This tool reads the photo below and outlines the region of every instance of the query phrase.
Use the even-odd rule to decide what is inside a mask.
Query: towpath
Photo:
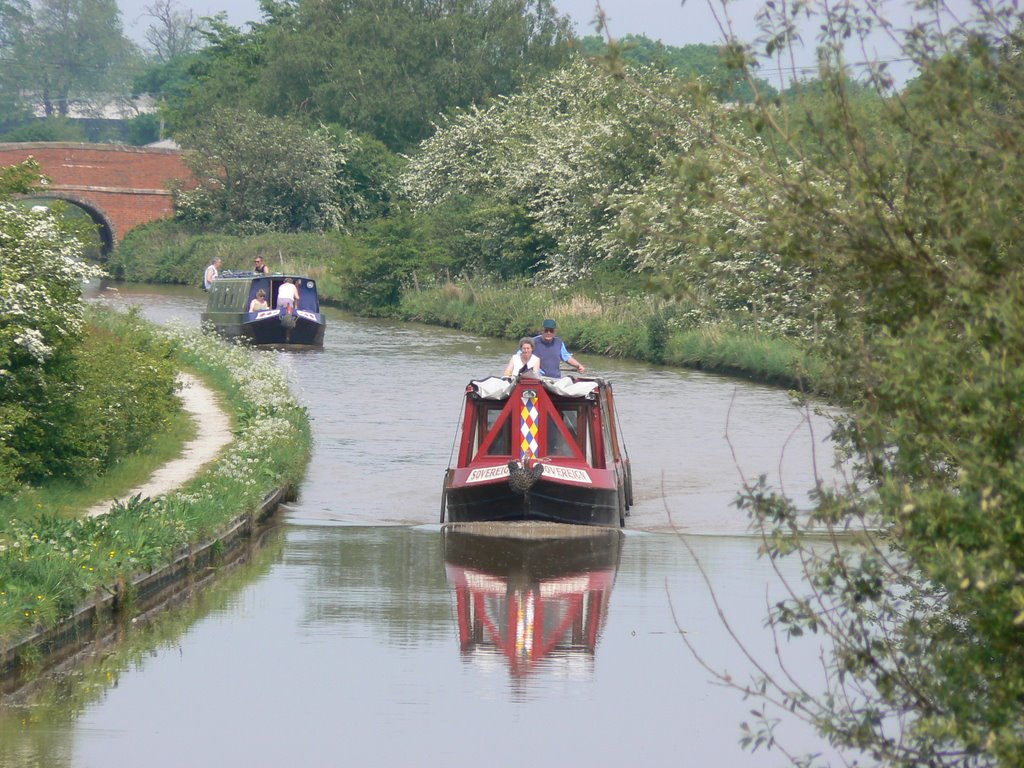
[[[126,493],[122,499],[128,499],[134,496],[153,497],[168,493],[180,487],[197,474],[201,468],[214,459],[217,455],[232,439],[229,417],[217,402],[217,395],[194,376],[181,372],[178,377],[182,384],[180,395],[185,410],[189,413],[196,425],[197,435],[185,445],[181,456],[162,466],[142,485]],[[107,513],[117,499],[110,499],[97,504],[87,511],[88,516],[97,516]]]

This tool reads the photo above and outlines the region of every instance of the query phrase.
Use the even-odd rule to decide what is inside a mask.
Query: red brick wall
[[[180,150],[112,145],[54,142],[33,142],[29,143],[0,143],[0,166],[10,166],[21,162],[31,156],[39,163],[44,174],[51,179],[47,194],[93,206],[107,220],[117,240],[137,225],[168,216],[172,213],[171,182],[178,181],[188,184],[192,177]]]

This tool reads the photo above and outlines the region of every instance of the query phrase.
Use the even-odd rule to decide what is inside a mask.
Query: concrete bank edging
[[[65,620],[50,628],[38,630],[7,645],[0,645],[0,692],[20,688],[22,673],[28,670],[41,671],[52,668],[68,660],[116,629],[119,621],[150,611],[173,599],[181,593],[200,587],[215,576],[214,566],[231,563],[231,555],[245,539],[254,538],[275,514],[280,504],[290,498],[290,487],[281,487],[269,493],[255,510],[238,516],[231,521],[214,537],[198,545],[182,548],[167,565],[148,573],[136,574],[129,583],[109,585],[97,591],[95,599],[83,603]],[[205,576],[197,579],[195,574],[205,572]]]

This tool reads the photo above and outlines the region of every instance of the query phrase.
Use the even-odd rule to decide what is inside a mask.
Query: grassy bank
[[[542,319],[550,316],[559,322],[559,335],[574,353],[633,359],[658,364],[721,372],[798,389],[812,389],[820,374],[813,359],[793,341],[760,333],[725,320],[713,324],[693,322],[694,308],[681,301],[645,294],[603,296],[593,291],[575,290],[552,291],[521,285],[477,286],[466,281],[429,288],[406,290],[393,313],[402,319],[457,328],[488,336],[512,339],[537,333]]]
[[[177,365],[194,372],[222,394],[236,426],[235,439],[213,464],[177,492],[154,499],[133,499],[99,518],[64,517],[48,511],[22,518],[0,514],[0,643],[9,643],[36,629],[55,626],[98,589],[129,582],[131,574],[150,571],[168,563],[182,547],[206,540],[228,521],[255,508],[271,489],[300,482],[311,450],[311,434],[307,414],[290,395],[286,379],[268,354],[236,348],[193,330],[165,329],[172,342]]]
[[[14,498],[7,498],[0,505],[3,515],[8,518],[31,519],[44,509],[49,514],[62,517],[74,517],[101,499],[123,498],[128,491],[143,484],[157,468],[179,456],[183,444],[195,436],[196,428],[189,414],[180,412],[170,417],[165,431],[157,435],[144,450],[123,458],[108,471],[92,478],[85,484],[62,480],[27,489]]]

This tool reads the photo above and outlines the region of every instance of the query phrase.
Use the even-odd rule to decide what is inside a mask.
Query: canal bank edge
[[[7,693],[27,683],[20,677],[24,671],[52,669],[74,658],[90,646],[117,632],[119,622],[157,609],[190,595],[216,577],[221,570],[245,560],[245,542],[257,542],[262,532],[270,527],[280,504],[292,498],[289,486],[271,491],[256,509],[236,517],[217,534],[201,544],[182,548],[168,565],[150,572],[138,574],[128,583],[120,583],[98,589],[94,599],[80,605],[69,618],[50,628],[37,631],[22,639],[0,649],[0,693]]]
[[[238,518],[226,527],[224,535],[198,547],[180,551],[168,565],[152,573],[136,575],[128,585],[118,584],[97,593],[95,599],[83,604],[67,619],[51,628],[36,631],[7,647],[0,648],[0,691],[4,688],[3,684],[32,663],[50,667],[60,663],[94,640],[103,626],[113,624],[113,619],[121,610],[129,593],[138,609],[144,611],[197,567],[210,567],[213,543],[219,539],[222,546],[229,547],[242,519]],[[171,492],[192,478],[230,442],[230,419],[218,402],[215,393],[192,374],[179,371],[181,405],[195,424],[196,436],[184,444],[181,456],[163,465],[142,485],[129,491],[125,496],[154,497]],[[91,517],[107,514],[118,499],[111,499],[93,505],[85,514]],[[266,516],[265,503],[256,514]],[[267,496],[279,495],[280,490]]]

